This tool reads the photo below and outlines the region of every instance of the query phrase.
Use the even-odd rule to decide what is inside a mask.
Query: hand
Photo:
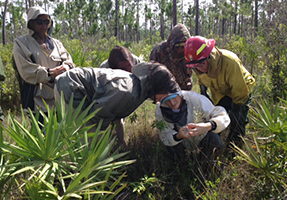
[[[188,88],[188,90],[191,90],[193,83],[192,85],[192,80],[189,76],[188,78],[187,76],[186,81],[187,84],[186,84]]]
[[[64,64],[59,66],[58,66],[49,70],[50,72],[50,76],[52,76],[54,78],[63,73],[69,70],[70,69],[68,65]]]
[[[181,128],[178,133],[177,136],[178,139],[182,139],[184,138],[189,139],[189,138],[198,136],[207,132],[211,130],[212,128],[212,124],[209,122],[205,122],[207,123],[196,123],[198,124],[193,123],[189,123],[188,125]]]
[[[65,68],[65,72],[66,71],[70,70],[70,66],[66,64],[61,65]]]

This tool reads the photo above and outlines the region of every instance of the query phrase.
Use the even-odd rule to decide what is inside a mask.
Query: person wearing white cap
[[[71,56],[60,41],[50,36],[53,29],[53,21],[51,18],[50,14],[40,7],[30,7],[27,11],[27,33],[16,38],[14,42],[13,53],[13,66],[17,73],[17,77],[19,82],[21,98],[21,103],[24,110],[30,108],[35,114],[40,109],[47,114],[46,104],[51,108],[56,105],[53,103],[55,102],[53,88],[55,83],[54,81],[57,76],[75,67]],[[39,116],[39,122],[43,123],[44,121],[42,114]]]

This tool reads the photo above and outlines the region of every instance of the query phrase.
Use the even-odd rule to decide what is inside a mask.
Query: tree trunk
[[[164,40],[164,19],[163,15],[161,15],[160,20],[160,35],[162,40]]]
[[[173,0],[173,25],[175,26],[177,23],[177,0]]]
[[[45,11],[48,11],[47,6],[47,0],[44,0],[44,7]]]
[[[258,26],[258,0],[255,0],[255,11],[254,22],[255,32],[255,36],[257,36]]]
[[[164,40],[164,32],[165,28],[164,21],[164,17],[166,10],[165,6],[165,2],[166,1],[162,0],[160,2],[159,9],[160,7],[160,35],[162,40]]]
[[[118,33],[117,34],[118,28],[118,13],[119,9],[118,0],[116,0],[115,3],[115,29],[114,36],[117,37]]]
[[[144,29],[145,33],[145,37],[147,37],[147,26],[148,20],[147,16],[148,8],[146,3],[145,5],[145,9],[144,7],[145,13],[144,17],[145,21],[145,25],[144,23],[145,28]]]
[[[239,34],[242,38],[243,33],[242,29],[243,31],[243,24],[244,26],[243,22],[244,24],[243,20],[243,16],[242,14],[240,18],[241,18],[239,25],[239,27],[240,27],[238,31],[239,31],[240,34]]]
[[[222,18],[222,30],[221,35],[224,36],[225,32],[225,23],[226,21],[225,17]],[[224,11],[223,13],[223,16],[225,15]]]
[[[237,21],[237,2],[235,2],[235,7],[234,20],[234,28],[233,32],[236,36]]]
[[[199,0],[195,0],[196,2],[196,6],[195,4],[196,8],[196,12],[195,27],[195,35],[199,35]]]
[[[152,23],[152,19],[150,19],[150,44],[152,44],[152,31],[153,27]]]
[[[5,25],[6,18],[6,14],[9,1],[10,0],[6,0],[5,3],[4,11],[3,16],[3,22],[2,33],[3,41],[3,45],[6,45],[6,23]]]
[[[28,6],[29,8],[33,6],[34,6],[34,1],[32,0],[28,0]]]
[[[139,0],[137,0],[137,12],[136,19],[137,23],[136,32],[136,41],[139,42],[140,40],[140,30],[139,32],[140,28],[140,22],[139,18],[140,18],[139,12],[140,8],[139,4]]]

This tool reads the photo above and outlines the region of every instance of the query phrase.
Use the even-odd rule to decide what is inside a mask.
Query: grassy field
[[[259,140],[258,150],[253,135],[260,135],[257,129],[258,125],[251,121],[248,125],[245,139],[246,143],[242,150],[248,155],[255,155],[248,160],[239,152],[235,153],[233,157],[222,155],[215,164],[211,176],[207,178],[193,168],[194,161],[192,157],[188,157],[183,161],[174,160],[161,142],[155,129],[151,128],[154,120],[154,107],[151,103],[147,101],[135,112],[138,117],[135,123],[128,118],[126,119],[125,132],[129,150],[129,156],[138,160],[128,169],[127,178],[129,184],[126,191],[126,199],[224,199],[279,199],[286,196],[286,192],[282,190],[285,186],[281,183],[281,189],[274,185],[275,182],[267,173],[275,173],[276,169],[272,172],[268,172],[271,168],[259,166],[265,155],[263,151],[270,149],[265,146],[266,140]],[[223,142],[228,133],[228,129],[221,134]],[[283,176],[286,181],[286,169]],[[271,161],[268,165],[275,165]],[[255,152],[250,151],[250,146]],[[260,154],[257,158],[255,154]],[[249,162],[253,159],[253,163]]]

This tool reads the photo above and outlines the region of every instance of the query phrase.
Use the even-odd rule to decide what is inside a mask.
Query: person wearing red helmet
[[[193,36],[186,41],[185,46],[185,52],[186,66],[194,70],[199,81],[201,95],[202,94],[209,97],[206,91],[208,87],[211,95],[210,98],[215,106],[223,106],[227,111],[231,119],[230,130],[226,143],[227,147],[230,147],[230,142],[234,142],[237,146],[242,147],[242,141],[241,136],[245,136],[245,127],[248,122],[248,118],[247,116],[252,96],[254,86],[256,82],[254,77],[248,72],[237,55],[230,51],[223,49],[218,49],[215,45],[215,39],[209,39],[199,36]]]

